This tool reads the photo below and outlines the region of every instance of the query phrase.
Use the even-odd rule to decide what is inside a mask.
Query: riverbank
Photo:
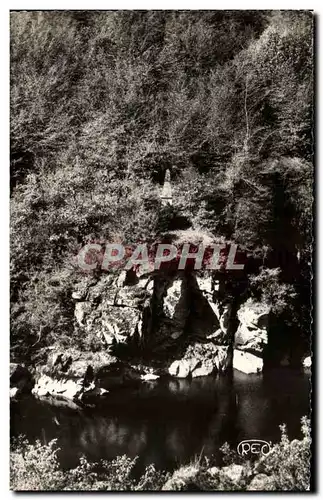
[[[131,459],[124,455],[113,460],[99,463],[89,463],[83,456],[76,468],[64,471],[60,468],[57,456],[58,449],[55,440],[43,446],[39,441],[34,445],[22,440],[16,442],[11,454],[11,474],[10,481],[11,489],[18,491],[83,491],[87,490],[94,491],[308,491],[310,487],[311,442],[309,422],[304,416],[302,420],[303,439],[289,441],[284,425],[280,428],[282,432],[280,442],[273,446],[269,454],[253,462],[240,457],[225,444],[222,448],[224,460],[230,463],[220,468],[207,459],[198,458],[189,464],[178,468],[172,474],[157,470],[151,462],[139,478],[134,479],[133,472],[137,458]]]
[[[81,407],[77,405],[73,408],[63,400],[51,397],[37,398],[26,395],[22,400],[12,401],[11,410],[11,431],[13,438],[23,434],[33,443],[39,439],[43,445],[56,438],[59,449],[58,459],[65,469],[77,467],[79,456],[85,455],[88,461],[112,460],[117,456],[126,455],[130,458],[139,457],[136,466],[137,474],[142,474],[148,464],[153,462],[158,469],[172,472],[181,464],[186,464],[195,456],[203,455],[220,459],[219,449],[226,440],[234,448],[244,439],[262,439],[276,443],[280,440],[279,425],[285,422],[291,439],[301,439],[300,420],[302,416],[310,414],[310,374],[285,367],[268,373],[248,375],[235,371],[232,375],[212,376],[190,379],[160,379],[148,382],[141,382],[138,386],[121,389],[110,395],[101,405]]]

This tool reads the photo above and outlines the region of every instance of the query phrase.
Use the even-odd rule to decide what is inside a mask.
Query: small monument
[[[172,205],[172,192],[170,180],[170,171],[171,170],[167,169],[165,175],[164,184],[161,193],[162,206],[168,205]]]

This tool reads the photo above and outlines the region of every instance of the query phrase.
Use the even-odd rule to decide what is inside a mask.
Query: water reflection
[[[44,443],[56,437],[61,451],[59,457],[63,467],[75,467],[81,454],[85,454],[90,460],[111,459],[118,455],[139,456],[138,469],[153,462],[157,467],[171,469],[199,454],[219,456],[219,448],[226,440],[236,446],[241,439],[258,438],[275,441],[279,438],[279,423],[287,423],[291,437],[298,437],[300,433],[300,418],[309,410],[309,377],[305,374],[284,369],[265,375],[248,376],[235,371],[233,376],[209,377],[186,380],[155,381],[144,384],[138,389],[120,391],[113,404],[99,410],[74,410],[52,406],[36,400],[29,399],[13,405],[11,429],[13,434],[25,433],[30,440],[39,439]]]

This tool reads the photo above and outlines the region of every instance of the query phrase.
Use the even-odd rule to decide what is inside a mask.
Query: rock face
[[[185,327],[189,314],[189,302],[190,302],[188,286],[185,277],[181,276],[178,276],[169,282],[160,283],[161,291],[160,299],[161,303],[159,308],[160,312],[160,319],[161,329],[165,337],[169,336],[176,341],[184,332]]]
[[[10,397],[16,398],[24,394],[30,393],[34,385],[34,379],[32,375],[28,369],[23,365],[15,363],[10,363]]]
[[[154,272],[145,274],[138,270],[129,272],[124,271],[118,276],[106,275],[97,280],[91,280],[86,284],[79,285],[72,294],[75,301],[75,327],[84,332],[85,336],[98,339],[106,348],[116,344],[136,344],[138,348],[144,347],[151,357],[157,356],[171,357],[178,349],[183,342],[192,344],[200,341],[221,346],[230,346],[229,326],[231,315],[230,305],[224,306],[213,299],[217,286],[209,275],[196,277],[181,271],[171,274]]]
[[[40,397],[56,396],[67,401],[85,402],[95,397],[106,398],[112,392],[124,386],[156,380],[161,374],[177,378],[200,377],[226,371],[232,364],[230,328],[231,312],[230,304],[223,305],[217,298],[218,284],[209,276],[196,276],[180,271],[171,274],[155,272],[131,271],[115,274],[105,274],[98,279],[87,278],[74,289],[72,296],[75,303],[75,334],[84,337],[90,345],[93,341],[102,346],[94,352],[88,351],[83,353],[70,349],[65,352],[51,351],[46,365],[37,368],[38,378],[34,394]],[[142,362],[146,352],[147,366]]]
[[[105,398],[120,387],[144,382],[151,383],[161,376],[166,375],[179,379],[196,378],[224,372],[232,367],[246,373],[262,372],[264,352],[268,339],[268,326],[269,308],[249,299],[237,310],[238,301],[234,302],[231,284],[224,275],[216,280],[212,274],[201,271],[197,273],[176,270],[146,271],[138,267],[126,272],[103,274],[98,278],[87,277],[73,289],[72,298],[75,304],[75,335],[83,338],[87,345],[95,345],[95,349],[86,349],[84,353],[70,349],[65,352],[51,351],[46,365],[37,368],[38,378],[34,393],[40,397],[55,396],[70,401],[85,402],[96,397]]]
[[[202,343],[197,343],[188,347],[184,355],[181,359],[174,361],[169,367],[168,371],[170,375],[179,378],[185,378],[189,376],[193,378],[210,375],[214,373],[224,372],[230,364],[229,354],[228,353],[229,347],[225,346],[216,346],[212,343],[200,344]]]
[[[230,328],[232,316],[232,308],[230,303],[225,304],[218,298],[219,290],[222,285],[217,281],[214,281],[211,275],[203,277],[197,276],[195,282],[192,287],[193,289],[193,301],[192,308],[194,312],[192,320],[192,330],[195,330],[200,337],[204,337],[218,345],[228,345],[231,343],[230,332]]]
[[[153,289],[147,277],[136,278],[133,283],[127,284],[131,280],[124,271],[119,276],[105,275],[98,281],[91,281],[86,285],[79,286],[73,293],[72,296],[76,302],[75,307],[75,316],[76,324],[79,328],[84,329],[85,334],[101,340],[103,345],[110,345],[114,343],[125,343],[137,333],[141,336],[144,311],[149,307]]]

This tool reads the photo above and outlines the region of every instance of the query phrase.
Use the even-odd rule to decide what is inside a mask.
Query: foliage
[[[277,315],[281,314],[291,302],[291,298],[295,298],[295,292],[292,286],[281,282],[279,278],[281,273],[279,268],[270,269],[262,267],[258,275],[253,275],[249,277],[251,294],[253,294],[260,300],[271,307],[272,312]]]
[[[110,462],[104,461],[97,463],[89,463],[85,457],[81,457],[78,466],[74,469],[64,471],[60,469],[57,454],[59,450],[56,445],[56,439],[43,446],[38,440],[34,445],[25,440],[20,438],[13,445],[10,460],[10,481],[11,489],[18,491],[60,491],[64,490],[77,491],[123,491],[152,490],[159,489],[168,477],[165,473],[155,470],[153,465],[148,466],[142,476],[135,480],[132,473],[137,459],[131,459],[125,456],[120,456]]]
[[[42,445],[38,440],[34,445],[23,439],[19,438],[14,444],[10,457],[10,488],[17,491],[32,490],[30,491],[45,490],[55,490],[60,489],[64,479],[63,473],[59,468],[57,457],[58,450],[56,446],[56,440],[51,441],[46,445]]]
[[[304,491],[309,490],[310,486],[311,472],[311,441],[310,422],[308,418],[302,417],[302,427],[303,439],[290,441],[288,437],[285,424],[281,426],[281,441],[273,446],[270,454],[260,461],[257,467],[257,471],[272,475],[274,477],[276,489],[282,491]]]
[[[15,359],[33,359],[38,349],[51,342],[54,335],[70,336],[73,329],[69,291],[81,277],[75,263],[75,255],[88,241],[153,242],[166,230],[184,229],[189,226],[238,243],[270,269],[281,268],[281,284],[297,285],[297,308],[301,311],[303,324],[308,320],[308,307],[300,306],[309,294],[312,229],[313,23],[312,13],[304,11],[153,11],[11,12],[11,262],[12,348]],[[167,168],[171,169],[174,204],[172,209],[160,207],[159,191]]]
[[[157,471],[151,463],[138,479],[134,479],[133,470],[137,460],[121,456],[109,462],[89,463],[84,457],[80,457],[80,463],[75,469],[64,471],[60,470],[57,455],[58,451],[55,440],[43,446],[38,441],[33,445],[21,438],[13,444],[11,455],[10,485],[14,491],[61,490],[80,491],[151,491],[155,490],[174,491],[246,491],[253,478],[260,474],[270,479],[270,489],[277,491],[306,491],[310,489],[311,453],[311,441],[310,422],[308,418],[302,417],[303,439],[290,441],[287,435],[286,426],[281,426],[281,441],[273,446],[268,455],[258,458],[252,463],[243,459],[226,443],[221,448],[226,467],[210,467],[210,461],[205,457],[195,458],[190,464],[181,466],[171,474]],[[226,472],[228,468],[232,471],[238,470],[241,464],[243,468],[235,478]]]

